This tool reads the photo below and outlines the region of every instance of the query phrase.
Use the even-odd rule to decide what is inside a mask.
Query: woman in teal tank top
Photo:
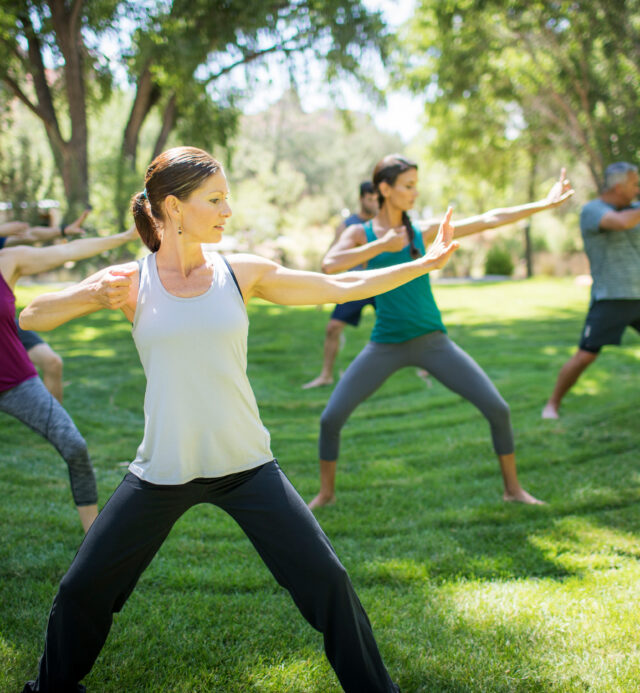
[[[322,415],[319,442],[320,472],[320,491],[308,506],[313,508],[335,502],[335,479],[341,429],[355,408],[378,389],[391,374],[400,368],[411,366],[426,369],[435,379],[476,406],[488,421],[504,484],[504,500],[535,504],[541,502],[525,491],[518,482],[509,407],[480,366],[448,337],[432,293],[428,274],[376,297],[376,322],[369,342],[348,368],[333,392]],[[373,176],[380,206],[379,214],[364,225],[352,226],[330,250],[322,263],[324,271],[331,273],[345,270],[357,264],[366,263],[368,269],[377,269],[405,263],[425,253],[425,243],[434,238],[436,227],[428,222],[420,232],[413,225],[407,213],[414,205],[417,195],[418,165],[398,155],[389,155],[376,165]],[[493,210],[477,217],[470,217],[455,224],[457,238],[514,221],[562,204],[572,193],[563,168],[559,180],[544,200],[510,208]]]

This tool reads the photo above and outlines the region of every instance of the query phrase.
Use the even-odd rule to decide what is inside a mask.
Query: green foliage
[[[333,228],[340,223],[342,209],[358,209],[359,182],[370,179],[374,164],[384,155],[402,148],[402,142],[398,136],[380,132],[368,116],[357,113],[351,114],[351,127],[347,130],[335,111],[304,112],[295,93],[290,92],[265,112],[241,118],[237,135],[231,143],[229,164],[226,168],[231,184],[233,214],[228,227],[231,234],[254,249],[266,240],[278,240],[281,251],[286,251],[287,261],[293,265],[318,267],[320,258],[333,238]]]
[[[230,72],[244,68],[249,91],[261,76],[255,69],[268,55],[288,65],[292,71],[313,58],[331,80],[346,74],[362,79],[371,87],[372,81],[362,62],[370,50],[384,57],[389,39],[380,12],[369,10],[361,0],[341,0],[289,2],[278,0],[232,0],[212,5],[209,0],[152,1],[139,4],[130,0],[102,0],[90,3],[35,0],[28,3],[7,0],[0,11],[0,79],[7,91],[29,107],[42,121],[71,206],[89,199],[87,154],[92,145],[88,141],[87,115],[97,113],[113,94],[114,81],[123,83],[123,69],[135,95],[128,118],[115,136],[122,148],[116,171],[116,187],[111,196],[116,203],[118,222],[122,221],[130,195],[136,190],[129,174],[137,169],[137,154],[142,128],[153,110],[160,118],[152,152],[162,151],[172,131],[181,140],[206,147],[226,147],[235,130],[239,114],[238,97],[240,80],[231,80]],[[104,55],[106,45],[113,54]]]
[[[550,3],[541,1],[453,0],[445,2],[421,0],[405,41],[412,58],[406,61],[406,83],[417,92],[430,87],[430,119],[441,135],[435,149],[442,156],[463,157],[471,165],[499,176],[508,171],[515,144],[521,144],[521,149],[540,152],[558,149],[587,164],[596,185],[602,182],[604,167],[613,160],[640,161],[640,65],[638,49],[640,42],[640,2],[636,0],[575,2],[566,0]],[[487,163],[481,163],[484,151]]]
[[[429,389],[410,367],[395,374],[354,412],[343,432],[336,504],[316,514],[345,566],[370,617],[386,664],[404,692],[626,693],[640,689],[639,632],[634,608],[640,592],[640,478],[637,461],[637,380],[640,340],[634,332],[591,367],[566,398],[560,422],[539,419],[559,368],[575,350],[590,292],[570,281],[537,281],[434,287],[450,336],[481,364],[511,406],[522,485],[549,503],[542,507],[515,506],[501,502],[501,481],[486,422],[474,407],[434,381]],[[341,689],[322,653],[322,638],[300,616],[290,597],[273,579],[240,529],[221,511],[201,504],[181,517],[113,624],[108,641],[86,682],[88,690],[112,693],[147,691],[253,693],[335,693]],[[35,673],[52,598],[81,541],[81,530],[71,499],[65,466],[50,445],[15,420],[2,414],[0,585],[2,636],[0,640],[0,691],[17,691]],[[122,478],[142,436],[144,381],[126,319],[105,310],[50,332],[50,344],[65,357],[65,404],[87,440],[97,472],[101,506]],[[285,308],[256,302],[250,304],[249,374],[275,452],[287,475],[308,501],[318,488],[316,449],[319,418],[330,392],[325,388],[303,391],[299,386],[318,372],[329,308]],[[344,369],[364,345],[374,318],[370,311],[359,330],[350,330],[338,364]],[[22,302],[35,293],[32,287],[19,293]]]
[[[495,244],[490,247],[485,259],[484,270],[486,275],[493,275],[512,276],[514,269],[514,264],[510,251],[503,245]]]
[[[51,181],[46,182],[42,163],[37,154],[33,152],[29,139],[24,135],[8,144],[4,138],[0,138],[0,199],[11,204],[10,217],[34,224],[41,223],[37,207],[37,202],[50,196]]]

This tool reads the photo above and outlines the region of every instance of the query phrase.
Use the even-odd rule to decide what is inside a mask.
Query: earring
[[[181,226],[178,226],[178,234],[181,235],[182,235],[182,230]]]

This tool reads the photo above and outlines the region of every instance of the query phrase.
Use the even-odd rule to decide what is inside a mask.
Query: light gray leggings
[[[90,461],[86,443],[68,413],[48,391],[39,377],[33,377],[11,389],[0,393],[0,410],[16,418],[41,435],[53,445],[68,465],[71,488],[74,501],[77,506],[92,505],[97,503],[97,487],[93,468]]]
[[[509,407],[488,377],[475,361],[442,332],[435,332],[400,343],[381,343],[369,342],[347,369],[334,390],[321,417],[319,448],[320,459],[330,461],[338,458],[341,429],[355,408],[378,389],[390,375],[401,368],[411,366],[427,369],[432,376],[448,388],[468,400],[478,408],[489,422],[495,452],[499,455],[514,453],[514,446]]]

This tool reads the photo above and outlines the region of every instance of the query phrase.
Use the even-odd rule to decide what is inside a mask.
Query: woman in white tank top
[[[145,189],[131,200],[137,231],[152,252],[140,262],[110,267],[61,292],[41,295],[23,311],[20,320],[24,329],[46,330],[103,308],[121,309],[133,326],[132,332],[147,379],[144,436],[127,474],[97,518],[60,585],[50,615],[38,678],[25,684],[24,691],[85,690],[78,682],[90,671],[109,632],[113,613],[119,611],[179,516],[196,503],[210,502],[226,510],[242,527],[279,583],[289,591],[304,617],[324,635],[326,654],[345,692],[398,692],[382,661],[369,622],[346,573],[324,533],[275,460],[245,371],[248,322],[245,305],[253,296],[286,305],[341,303],[382,293],[444,265],[456,246],[449,211],[428,254],[412,262],[375,271],[356,271],[332,276],[291,270],[253,255],[234,255],[227,260],[201,246],[219,241],[230,216],[227,181],[219,163],[203,150],[181,146],[158,156],[147,169]]]

